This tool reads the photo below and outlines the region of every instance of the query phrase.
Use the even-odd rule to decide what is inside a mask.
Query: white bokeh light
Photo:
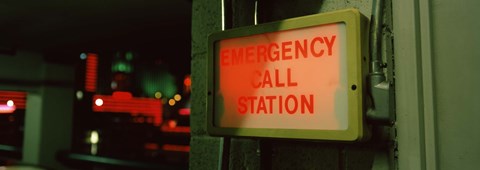
[[[95,101],[95,105],[100,106],[102,106],[104,102],[103,101],[102,99],[96,99]]]
[[[14,106],[14,102],[12,100],[8,100],[7,102],[7,106],[12,107]]]

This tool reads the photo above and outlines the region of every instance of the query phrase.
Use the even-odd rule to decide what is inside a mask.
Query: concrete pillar
[[[190,155],[190,169],[194,170],[197,169],[218,169],[220,138],[208,136],[206,130],[206,89],[207,80],[206,76],[207,64],[206,56],[207,44],[207,38],[209,34],[221,30],[221,8],[220,1],[214,0],[194,0],[192,4],[192,61],[191,66],[192,74],[192,103],[190,119],[191,133],[192,136],[190,144],[191,148]]]
[[[44,64],[44,76],[43,85],[38,87],[36,91],[29,92],[27,98],[27,105],[25,117],[25,125],[23,151],[23,158],[22,162],[48,168],[61,169],[65,168],[56,160],[56,153],[61,150],[68,150],[70,147],[73,106],[73,69],[66,66],[48,64]]]
[[[480,159],[478,155],[480,138],[475,132],[480,126],[477,122],[480,117],[478,113],[480,111],[478,94],[479,94],[480,79],[478,75],[480,61],[478,57],[480,53],[479,49],[475,44],[480,44],[480,35],[477,30],[480,29],[480,24],[474,21],[478,11],[479,1],[471,0],[458,1],[436,0],[399,0],[393,2],[393,12],[395,43],[397,91],[398,157],[399,169],[477,169],[476,164]]]

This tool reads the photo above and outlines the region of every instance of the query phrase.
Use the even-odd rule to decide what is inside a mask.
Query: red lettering
[[[266,96],[265,98],[268,100],[269,104],[269,111],[267,111],[271,114],[273,114],[273,100],[276,99],[276,96]]]
[[[330,56],[333,55],[333,47],[335,44],[336,39],[336,35],[330,35],[332,36],[318,37],[314,37],[311,39],[305,39],[290,41],[279,42],[275,42],[268,44],[261,44],[242,47],[226,49],[220,49],[220,65],[225,66],[247,64],[257,63],[264,62],[273,62],[283,60],[289,60],[303,58],[307,58],[311,56],[318,58],[326,54]]]
[[[239,51],[237,51],[234,49],[232,49],[232,58],[233,62],[232,65],[236,65],[243,64],[243,56],[244,58],[243,53],[244,55],[243,50],[244,52],[243,48],[236,49]]]
[[[291,77],[291,70],[289,67],[287,70],[287,86],[291,87],[299,85],[298,84],[297,82],[292,82]]]
[[[264,45],[258,45],[257,48],[257,58],[258,62],[260,62],[263,56],[263,61],[267,61],[267,47]]]
[[[299,40],[295,41],[295,56],[298,60],[299,56],[299,52],[301,52],[304,58],[307,58],[308,56],[307,43],[307,39],[304,39],[303,42],[303,48],[301,42]]]
[[[285,86],[289,87],[293,87],[298,86],[298,83],[292,80],[292,76],[291,69],[287,67],[287,83],[281,81],[280,78],[280,71],[279,69],[275,69],[274,78],[273,76],[275,83],[275,87],[272,82],[272,78],[271,74],[269,70],[265,70],[264,74],[263,74],[259,71],[254,71],[252,76],[251,83],[253,88],[260,88],[271,87],[269,88],[276,87],[285,87]],[[259,77],[262,77],[263,75],[263,82],[262,82],[256,81],[260,79]]]
[[[334,42],[336,38],[336,35],[333,35],[331,39],[329,41],[327,37],[324,37],[324,39],[328,48],[328,55],[331,56],[332,54],[332,49]]]
[[[267,112],[265,102],[263,96],[260,96],[258,103],[256,114],[257,112],[257,114],[261,112],[259,111],[263,111],[264,114],[268,113]]]
[[[272,83],[270,75],[270,72],[267,70],[266,69],[264,76],[262,87],[263,88],[265,88],[266,85],[269,85],[271,87],[273,86]]]
[[[298,103],[297,98],[293,95],[288,95],[285,100],[285,105],[286,111],[290,114],[295,114],[295,111],[296,113],[298,107]],[[293,104],[293,109],[290,108],[290,101],[292,101],[292,99],[294,103]]]
[[[268,57],[270,60],[271,61],[278,61],[279,59],[279,54],[278,50],[279,46],[275,43],[271,43],[269,46],[268,51]],[[277,48],[275,49],[277,50],[273,50],[273,47]],[[273,55],[272,57],[272,53],[273,51]]]
[[[238,99],[237,111],[241,114],[245,114],[247,110],[247,107],[246,102],[247,98],[243,96],[239,98]]]
[[[252,86],[255,88],[259,88],[262,84],[263,83],[259,82],[256,84],[255,85],[255,80],[257,80],[260,78],[256,79],[254,76],[252,79]],[[257,70],[255,72],[254,70],[254,75],[258,75],[258,77],[261,77],[261,72]]]
[[[283,112],[283,101],[282,96],[279,96],[279,114],[282,114]]]
[[[230,64],[226,61],[228,61],[228,56],[229,58],[228,54],[229,50],[227,49],[225,50],[221,50],[220,55],[221,61],[221,65],[226,66],[227,66]]]
[[[311,47],[311,52],[314,57],[320,57],[324,54],[324,50],[323,49],[319,50],[321,51],[317,53],[315,50],[315,42],[317,41],[322,44],[324,44],[324,40],[320,37],[315,37],[311,42],[310,49]]]
[[[254,56],[254,46],[250,46],[246,47],[246,63],[255,63]]]
[[[251,96],[247,97],[250,102],[250,113],[253,114],[254,112],[254,105],[255,101],[257,98],[257,96]]]
[[[288,54],[287,53],[291,52],[291,48],[287,46],[291,46],[292,44],[292,42],[290,41],[286,41],[288,42],[282,42],[282,59],[285,60],[291,60],[292,58],[292,56]]]
[[[279,78],[279,70],[277,69],[275,69],[275,87],[284,87],[285,85],[285,83],[280,83]]]
[[[305,108],[307,108],[310,114],[313,114],[314,108],[313,110],[314,99],[313,95],[309,95],[309,101],[307,101],[307,99],[305,95],[301,95],[301,112],[302,114],[305,113]]]
[[[286,115],[291,115],[296,114],[299,110],[301,114],[307,113],[314,114],[314,94],[306,95],[297,95],[290,94],[286,96],[285,101],[282,95],[276,96],[243,96],[239,97],[237,103],[238,103],[237,107],[237,111],[241,114],[245,114],[248,112],[251,114],[274,114],[274,110],[278,105],[278,110],[277,114],[283,114],[284,108],[288,114]]]

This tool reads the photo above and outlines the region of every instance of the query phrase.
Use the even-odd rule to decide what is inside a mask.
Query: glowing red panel
[[[130,92],[120,91],[115,91],[117,92],[113,92],[112,97],[115,99],[121,100],[124,99],[122,100],[132,99],[133,97],[131,93]]]
[[[190,113],[191,109],[189,108],[183,108],[179,109],[179,114],[182,115],[187,116],[185,115],[190,115]]]
[[[218,53],[218,71],[215,76],[219,79],[216,93],[219,100],[216,106],[220,113],[215,114],[214,123],[218,127],[241,128],[288,129],[343,130],[347,128],[348,124],[347,115],[348,111],[347,98],[348,91],[346,71],[346,53],[341,49],[345,49],[345,24],[329,24],[320,26],[260,34],[222,40],[217,43]]]
[[[154,117],[153,123],[158,126],[162,123],[162,104],[160,100],[153,99],[149,98],[137,98],[133,97],[130,99],[118,99],[112,96],[102,95],[94,95],[92,101],[92,106],[93,111],[98,112],[112,112],[125,113],[129,113],[133,116],[141,114],[142,115]],[[96,106],[95,101],[100,98],[104,103],[100,106]],[[139,122],[142,120],[138,120]],[[145,120],[141,121],[144,122]]]
[[[16,109],[25,109],[26,107],[26,97],[27,93],[26,92],[8,91],[0,91],[0,105],[4,105],[7,106],[7,102],[10,101],[12,101]],[[6,108],[3,108],[3,110],[9,110],[11,109]],[[7,111],[2,111],[5,112]],[[14,108],[13,110],[15,110]],[[1,110],[0,112],[2,112]]]
[[[166,144],[162,146],[162,149],[168,151],[184,152],[189,152],[190,150],[190,146],[180,145],[179,145]]]
[[[97,54],[89,53],[87,54],[86,65],[85,84],[85,90],[89,92],[94,92],[96,91],[97,75],[98,59]]]

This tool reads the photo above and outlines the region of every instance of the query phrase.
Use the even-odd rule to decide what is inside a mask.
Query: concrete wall
[[[206,78],[207,62],[206,58],[207,44],[207,36],[211,33],[221,30],[221,5],[220,1],[210,0],[194,0],[192,3],[192,58],[191,66],[192,74],[192,102],[191,125],[191,135],[192,135],[190,143],[191,147],[190,156],[190,169],[218,169],[219,154],[220,148],[220,138],[208,136],[206,130],[206,105],[207,85]]]
[[[480,120],[480,79],[480,49],[478,46],[480,43],[480,23],[477,22],[479,13],[480,1],[472,0],[462,1],[430,0],[431,8],[431,34],[432,50],[433,94],[435,114],[436,129],[437,151],[438,169],[476,169],[480,160],[480,132],[477,131],[480,127],[478,120]]]
[[[206,131],[206,122],[207,74],[207,37],[210,33],[221,31],[222,27],[221,14],[221,1],[213,0],[193,0],[192,29],[192,93],[191,138],[190,169],[219,169],[221,165],[221,152],[225,141],[230,143],[229,157],[224,159],[229,159],[229,169],[361,169],[393,169],[395,164],[393,158],[394,143],[390,139],[395,137],[390,132],[391,128],[374,128],[373,139],[368,142],[351,144],[334,142],[257,139],[233,138],[229,141],[223,138],[209,136]],[[260,1],[258,5],[258,22],[262,23],[300,16],[348,8],[358,8],[364,15],[371,17],[372,1],[368,0],[360,1],[336,0],[315,1],[311,0],[277,1]],[[231,13],[227,15],[226,22],[227,28],[244,26],[253,24],[253,16],[252,11],[253,1],[237,1],[233,0],[231,8]],[[386,3],[387,8],[385,10],[389,17],[390,3]],[[391,31],[391,25],[388,21],[386,25]]]
[[[393,15],[395,39],[395,65],[397,98],[398,162],[400,169],[478,169],[480,136],[477,130],[480,126],[477,122],[480,118],[479,95],[480,75],[478,77],[480,60],[480,50],[476,45],[480,43],[479,22],[475,22],[478,12],[479,1],[471,0],[458,1],[436,0],[399,0],[393,2]]]

